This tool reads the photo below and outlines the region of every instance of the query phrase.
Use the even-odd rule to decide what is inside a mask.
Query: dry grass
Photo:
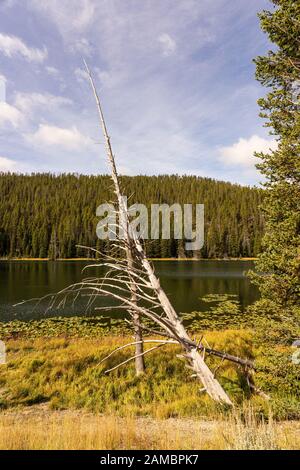
[[[266,450],[299,449],[300,445],[300,423],[291,421],[278,423],[273,421],[271,414],[267,421],[263,417],[258,418],[252,407],[248,406],[242,411],[234,411],[228,420],[224,421],[217,427],[215,438],[217,442],[222,442],[222,448],[232,450]]]
[[[299,449],[300,439],[300,423],[293,422],[285,423],[274,423],[270,418],[268,422],[257,420],[251,410],[245,412],[242,419],[240,414],[234,413],[226,420],[207,421],[190,419],[174,419],[157,420],[150,418],[123,418],[115,416],[104,416],[77,411],[51,411],[44,404],[17,411],[2,412],[0,416],[0,449],[69,449],[96,449],[100,450],[117,449],[208,449],[239,449],[243,450],[248,449]]]
[[[48,402],[53,409],[82,409],[103,414],[117,414],[123,416],[151,416],[159,419],[171,417],[192,417],[215,416],[219,411],[219,407],[207,395],[199,393],[199,383],[192,378],[184,363],[177,358],[178,347],[168,346],[147,356],[147,375],[136,378],[134,364],[131,363],[108,375],[104,374],[104,370],[114,366],[133,354],[133,349],[121,351],[101,365],[100,360],[119,345],[133,340],[131,338],[111,336],[99,338],[46,338],[11,340],[7,341],[7,364],[0,368],[0,407],[4,409],[19,406],[29,406]],[[251,356],[250,332],[229,330],[219,333],[207,332],[207,339],[213,347],[217,346],[220,350],[235,351],[242,357]],[[244,392],[242,377],[239,369],[230,363],[224,361],[218,372],[229,394],[237,401],[242,401]],[[211,356],[208,360],[213,369],[218,362]]]
[[[176,356],[177,348],[169,346],[164,350],[155,351],[152,356],[147,356],[147,375],[136,378],[133,363],[109,375],[103,374],[105,367],[110,367],[127,357],[127,352],[121,352],[104,364],[98,362],[116,346],[128,342],[131,338],[112,336],[97,338],[65,338],[10,339],[6,342],[8,362],[0,370],[0,449],[202,449],[300,449],[300,421],[274,422],[269,411],[270,404],[258,396],[247,397],[239,368],[224,362],[218,372],[224,385],[236,403],[236,411],[232,412],[220,408],[205,395],[199,393],[199,384],[191,378],[184,365]],[[254,354],[250,332],[245,330],[207,331],[206,337],[212,347],[236,353],[244,357]],[[214,358],[208,358],[210,365],[214,367]]]

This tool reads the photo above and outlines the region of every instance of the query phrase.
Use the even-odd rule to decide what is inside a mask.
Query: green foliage
[[[294,340],[300,338],[300,306],[294,306],[283,309],[275,300],[272,301],[265,299],[252,305],[247,308],[246,314],[255,317],[256,319],[254,326],[255,327],[257,343],[267,345],[271,348],[278,345],[285,346],[290,346]]]
[[[67,174],[56,176],[49,174],[17,175],[0,173],[0,256],[19,257],[50,257],[51,259],[94,255],[84,250],[75,247],[77,245],[96,247],[107,254],[110,250],[109,242],[96,239],[96,227],[99,220],[96,216],[96,207],[102,203],[114,200],[109,176],[88,176]],[[182,240],[146,240],[146,249],[149,257],[180,257],[191,256],[208,258],[223,257],[255,257],[260,247],[260,241],[263,229],[263,221],[258,208],[262,198],[262,191],[205,178],[193,176],[162,175],[149,177],[145,176],[121,177],[121,183],[125,194],[134,194],[130,201],[142,203],[148,207],[153,203],[161,204],[186,203],[203,203],[205,207],[205,245],[201,250],[194,253],[184,251],[184,244]]]
[[[256,372],[255,379],[257,385],[272,397],[271,405],[275,416],[279,419],[297,419],[300,415],[300,365],[293,362],[292,356],[296,349],[291,346],[294,340],[300,338],[300,310],[299,306],[292,306],[284,309],[274,300],[272,301],[265,299],[248,307],[247,314],[256,315],[256,319],[253,340],[253,345],[256,352],[255,357]]]
[[[210,305],[208,310],[202,311],[197,311],[182,314],[183,321],[194,331],[207,330],[222,330],[230,328],[246,328],[254,325],[256,317],[256,312],[246,315],[242,310],[236,295],[222,294],[210,294],[203,297],[201,300]]]
[[[0,339],[5,340],[11,338],[52,338],[64,336],[67,337],[101,337],[108,334],[113,335],[118,335],[122,336],[131,333],[127,323],[120,319],[93,317],[54,317],[38,320],[33,320],[26,322],[17,320],[9,322],[0,322]]]
[[[261,115],[266,121],[266,126],[271,128],[278,141],[278,149],[267,154],[262,153],[258,155],[262,160],[258,167],[266,179],[265,186],[266,190],[263,202],[263,209],[266,222],[265,234],[263,240],[263,250],[259,257],[257,268],[261,275],[252,273],[253,280],[260,288],[263,298],[272,300],[281,306],[296,305],[300,301],[300,211],[299,207],[300,191],[300,86],[299,78],[300,58],[299,38],[300,34],[300,2],[292,0],[272,0],[276,7],[273,12],[263,11],[260,15],[262,30],[268,34],[270,39],[275,45],[275,51],[271,51],[265,56],[256,57],[256,76],[258,81],[269,88],[269,93],[258,102],[261,108]]]
[[[209,294],[201,298],[203,302],[209,303],[213,303],[213,307],[211,307],[211,311],[217,315],[221,315],[226,313],[232,315],[237,315],[241,314],[241,311],[239,302],[237,299],[237,295],[229,294]]]

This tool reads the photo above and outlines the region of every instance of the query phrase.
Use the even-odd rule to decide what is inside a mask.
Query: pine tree
[[[52,231],[49,245],[48,256],[50,260],[56,260],[59,256],[59,250],[57,236],[56,228],[54,226],[52,230]]]
[[[110,252],[109,242],[100,243],[96,236],[96,227],[99,219],[96,215],[96,206],[113,199],[109,177],[105,175],[92,176],[65,174],[57,176],[49,174],[18,175],[0,173],[0,256],[44,256],[64,258],[70,256],[94,256],[93,252],[77,248],[76,245],[99,247],[101,251]],[[205,242],[202,249],[194,253],[184,250],[184,243],[177,240],[146,240],[146,250],[149,257],[169,256],[174,257],[191,257],[242,256],[243,250],[241,241],[243,234],[248,231],[250,241],[256,239],[259,246],[263,230],[262,216],[257,208],[261,200],[263,191],[255,188],[248,188],[232,184],[194,176],[163,175],[155,176],[122,177],[122,185],[125,193],[134,195],[131,201],[145,204],[150,211],[152,203],[190,203],[194,204],[201,203],[205,204]],[[254,242],[251,242],[249,255],[253,256]],[[234,229],[234,241],[230,240]],[[171,235],[175,232],[172,224]],[[55,256],[55,240],[57,248]]]
[[[278,150],[258,154],[262,162],[257,166],[266,179],[265,187],[266,191],[263,203],[263,208],[266,222],[265,233],[263,240],[263,252],[260,254],[256,269],[264,274],[254,276],[254,281],[259,285],[263,298],[275,301],[282,306],[296,305],[300,296],[300,210],[299,206],[300,196],[300,35],[300,0],[272,0],[275,9],[271,11],[263,11],[260,16],[262,30],[267,33],[275,46],[273,51],[269,51],[266,56],[260,56],[256,58],[256,75],[259,82],[269,88],[269,93],[258,102],[261,108],[261,115],[266,121],[266,126],[271,128],[271,133],[276,136],[278,143]]]

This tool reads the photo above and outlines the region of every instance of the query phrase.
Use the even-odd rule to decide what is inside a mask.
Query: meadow
[[[290,360],[293,349],[286,343],[282,330],[278,328],[279,345],[274,323],[270,325],[273,336],[263,327],[259,333],[251,328],[228,328],[221,330],[203,330],[206,340],[211,347],[254,360],[257,372],[253,375],[256,386],[270,396],[269,400],[250,392],[241,367],[225,361],[220,364],[212,357],[207,357],[208,364],[213,368],[219,364],[216,375],[235,403],[234,411],[216,404],[206,395],[200,392],[200,387],[177,356],[179,348],[171,344],[146,356],[147,374],[135,377],[134,364],[130,363],[107,375],[104,371],[128,357],[126,351],[120,351],[105,362],[100,364],[102,358],[111,352],[113,348],[131,341],[130,333],[117,324],[109,327],[97,318],[62,318],[48,319],[24,323],[20,322],[2,323],[0,333],[7,346],[7,364],[1,366],[0,373],[0,448],[76,448],[79,441],[81,448],[97,448],[101,449],[118,448],[205,448],[209,449],[228,448],[298,448],[300,440],[298,420],[300,416],[299,387],[299,368]],[[269,345],[262,339],[262,334],[269,336]],[[195,337],[200,337],[200,332],[195,332]]]
[[[76,448],[79,441],[81,448],[143,448],[169,449],[184,448],[227,449],[240,448],[299,448],[300,389],[299,365],[291,360],[295,350],[291,346],[293,339],[300,336],[300,329],[296,320],[299,313],[296,309],[277,316],[269,302],[265,310],[271,315],[261,314],[264,303],[260,304],[260,316],[254,307],[249,307],[246,317],[240,310],[237,301],[220,295],[218,300],[208,297],[208,311],[182,315],[195,339],[204,336],[207,346],[253,361],[256,367],[250,377],[259,393],[254,393],[249,388],[243,368],[236,364],[207,355],[205,360],[235,404],[233,409],[216,403],[201,391],[201,387],[179,357],[180,349],[177,345],[167,345],[145,356],[147,370],[144,375],[136,377],[133,361],[108,374],[104,372],[127,358],[134,352],[133,348],[119,351],[104,362],[100,362],[115,348],[132,341],[132,331],[121,319],[108,319],[96,317],[55,317],[26,322],[14,321],[0,324],[0,335],[6,344],[7,362],[0,367],[0,448]],[[146,343],[145,350],[154,345]],[[156,338],[148,335],[147,340]]]

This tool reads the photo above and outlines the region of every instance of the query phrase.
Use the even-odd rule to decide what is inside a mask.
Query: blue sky
[[[128,175],[171,173],[200,175],[243,184],[258,184],[261,179],[255,168],[254,150],[267,150],[275,145],[258,115],[259,109],[255,101],[266,92],[255,80],[253,58],[271,48],[267,38],[260,30],[256,12],[272,6],[267,0],[85,0],[0,0],[0,171],[40,171],[94,173],[105,173],[107,169],[103,140],[99,131],[95,106],[83,66],[83,57],[89,63],[99,90],[120,172]]]

